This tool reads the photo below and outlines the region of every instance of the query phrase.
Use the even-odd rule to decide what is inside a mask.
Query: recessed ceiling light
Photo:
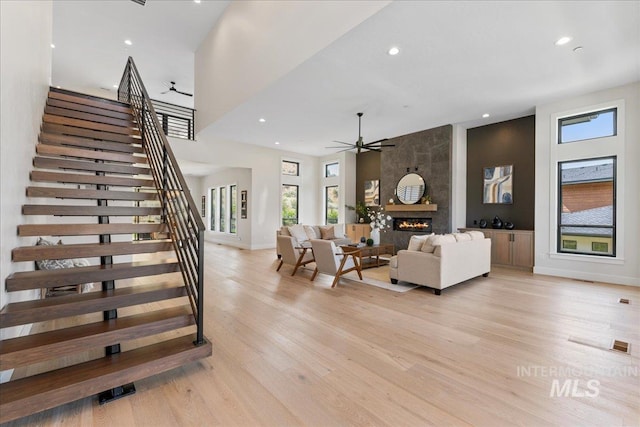
[[[57,89],[60,89],[62,87],[60,86],[56,86]]]
[[[555,42],[555,45],[559,46],[564,45],[568,43],[572,40],[572,38],[567,36],[564,36],[560,38]]]
[[[56,47],[55,44],[52,43],[50,44],[51,48],[55,48]]]
[[[128,39],[124,41],[125,44],[130,46],[132,45],[132,41]]]
[[[113,88],[118,88],[118,86],[119,85],[115,84],[114,83]]]
[[[490,117],[490,114],[486,113],[482,115],[483,118],[487,118]]]
[[[262,123],[266,122],[266,119],[262,118],[259,118],[259,122]]]
[[[200,4],[201,2],[201,0],[194,0],[194,3]]]
[[[394,46],[395,47],[391,47],[388,51],[388,54],[392,56],[393,56],[397,55],[400,51],[400,49],[399,48]]]
[[[583,48],[582,46],[578,46],[574,48],[573,51],[574,52],[578,52],[582,50]]]
[[[276,141],[275,144],[276,145],[280,145],[280,142]]]

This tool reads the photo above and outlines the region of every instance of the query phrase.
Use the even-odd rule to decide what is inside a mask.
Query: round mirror
[[[424,194],[425,190],[425,183],[423,178],[419,175],[415,173],[409,173],[400,179],[397,185],[396,194],[400,202],[404,204],[414,204],[420,201]]]

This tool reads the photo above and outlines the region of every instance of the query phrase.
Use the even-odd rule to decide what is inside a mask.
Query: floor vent
[[[623,341],[617,340],[613,340],[611,347],[612,350],[618,351],[626,353],[629,353],[629,343]]]
[[[620,298],[618,302],[622,304],[630,304],[630,300],[625,298]]]

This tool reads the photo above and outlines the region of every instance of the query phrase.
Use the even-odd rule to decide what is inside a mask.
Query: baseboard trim
[[[589,272],[569,270],[544,267],[539,267],[535,266],[533,270],[534,274],[548,275],[550,276],[563,277],[582,280],[586,280],[630,286],[640,286],[640,278],[634,277],[621,276],[606,274],[601,274]]]

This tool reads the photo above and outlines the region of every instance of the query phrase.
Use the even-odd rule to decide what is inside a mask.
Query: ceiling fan
[[[175,84],[177,84],[173,81],[171,81],[171,86],[167,91],[163,92],[161,92],[161,94],[165,94],[171,92],[175,92],[182,95],[189,96],[193,96],[193,94],[188,93],[180,91],[179,91],[175,88]]]
[[[349,146],[348,148],[344,148],[344,146],[339,146],[325,147],[328,148],[343,148],[339,151],[346,151],[350,150],[355,149],[357,154],[361,153],[363,150],[367,150],[381,152],[381,147],[393,147],[396,145],[390,144],[385,144],[383,143],[389,139],[387,138],[365,144],[361,135],[361,119],[364,113],[360,112],[357,113],[358,119],[358,140],[354,143],[349,143],[341,141],[332,141],[334,142],[342,144]]]

